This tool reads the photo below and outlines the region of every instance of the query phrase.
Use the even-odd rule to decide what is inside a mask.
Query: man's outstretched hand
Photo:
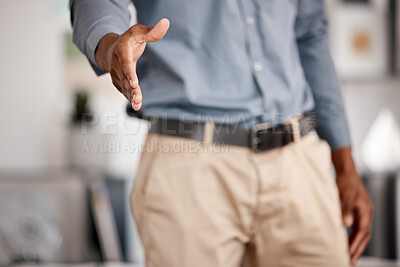
[[[332,154],[332,158],[337,174],[337,183],[341,200],[343,224],[347,227],[352,227],[349,250],[352,266],[358,260],[366,248],[370,240],[371,234],[371,223],[373,206],[366,190],[356,170],[353,160],[350,147],[335,150]]]
[[[136,64],[138,60],[143,53],[147,42],[155,42],[161,40],[168,30],[170,24],[169,20],[164,18],[157,23],[154,27],[150,27],[138,24],[134,25],[121,35],[113,34],[107,34],[100,41],[95,54],[97,62],[103,70],[110,73],[113,85],[131,102],[134,110],[139,110],[142,105],[142,95],[136,71]]]

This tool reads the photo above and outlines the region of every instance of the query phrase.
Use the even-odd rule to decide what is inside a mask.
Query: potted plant
[[[105,169],[106,164],[106,153],[102,149],[107,141],[104,135],[102,135],[96,119],[95,114],[92,110],[90,104],[90,96],[87,90],[81,89],[74,93],[70,125],[70,135],[68,148],[69,152],[69,168],[80,171],[88,171],[93,170],[100,171]]]

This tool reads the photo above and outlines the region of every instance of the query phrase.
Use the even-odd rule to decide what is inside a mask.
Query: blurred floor
[[[385,260],[377,258],[369,257],[362,257],[356,265],[356,267],[396,267],[400,266],[400,262]]]
[[[356,266],[357,267],[400,267],[400,262],[389,261],[376,258],[368,257],[364,257],[359,260],[359,261]],[[142,265],[136,265],[119,263],[115,263],[109,262],[111,263],[105,263],[101,264],[95,263],[87,263],[71,265],[67,264],[52,264],[42,265],[40,266],[53,267],[145,267]],[[14,267],[32,267],[37,266],[39,265],[31,264],[23,264],[21,265],[14,265]]]

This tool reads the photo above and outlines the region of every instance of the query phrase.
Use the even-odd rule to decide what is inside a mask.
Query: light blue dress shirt
[[[324,0],[134,0],[138,23],[150,26],[155,24],[165,16],[171,23],[169,31],[161,41],[147,44],[147,48],[138,63],[138,75],[143,95],[143,105],[142,109],[144,114],[189,120],[210,120],[227,123],[238,123],[243,127],[251,127],[257,123],[268,121],[276,123],[291,115],[307,111],[315,111],[317,116],[317,130],[321,138],[327,140],[333,149],[350,145],[350,138],[339,81],[331,58],[328,44],[326,15]],[[88,58],[98,76],[104,73],[95,60],[95,50],[102,37],[108,33],[121,34],[130,27],[130,14],[128,7],[130,0],[71,0],[70,5],[75,43]]]

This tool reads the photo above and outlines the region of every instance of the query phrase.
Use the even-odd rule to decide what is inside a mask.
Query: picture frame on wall
[[[400,4],[398,0],[391,0],[390,4],[389,9],[392,10],[390,20],[392,24],[391,29],[392,40],[391,51],[393,55],[394,62],[392,62],[392,67],[393,69],[392,74],[399,76],[400,74]]]
[[[390,68],[389,33],[387,29],[388,23],[387,17],[389,0],[369,1],[354,1],[347,0],[341,1],[335,5],[330,20],[330,37],[332,53],[338,73],[342,80],[355,80],[378,79],[388,75]]]

